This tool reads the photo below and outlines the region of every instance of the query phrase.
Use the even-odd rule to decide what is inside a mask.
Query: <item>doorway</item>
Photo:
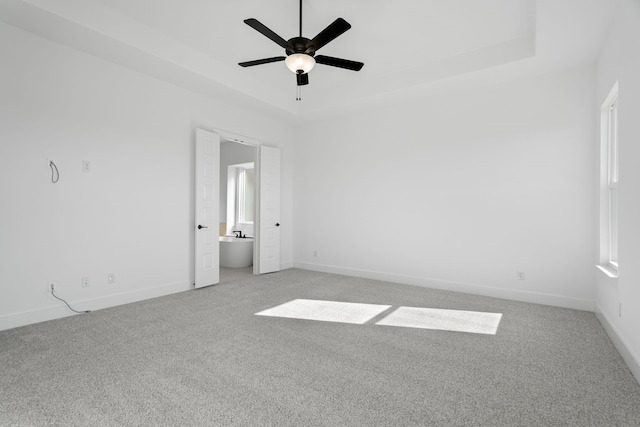
[[[213,285],[219,283],[220,263],[220,248],[221,240],[228,240],[219,236],[227,234],[228,226],[221,222],[221,218],[226,218],[226,214],[221,215],[221,200],[227,201],[227,197],[221,198],[221,183],[229,169],[221,166],[220,152],[222,143],[227,145],[233,151],[237,149],[251,154],[239,160],[225,160],[225,164],[239,161],[245,163],[253,158],[255,166],[254,216],[253,225],[253,274],[261,274],[280,271],[280,174],[281,160],[280,149],[264,145],[260,142],[215,129],[211,131],[198,128],[196,133],[195,202],[195,284],[196,288]],[[233,251],[240,249],[244,252],[246,247],[232,247]],[[244,147],[227,144],[239,144],[250,148]],[[238,243],[248,243],[241,239]],[[225,191],[230,191],[224,186]]]
[[[221,138],[220,151],[220,214],[219,235],[228,237],[237,236],[252,240],[255,247],[255,239],[256,197],[254,173],[257,159],[257,146],[230,140],[226,138]],[[224,266],[224,258],[221,258],[220,273],[220,283],[232,281],[255,274],[253,266],[241,268],[229,268]],[[257,256],[255,248],[252,252],[253,264],[257,262]]]

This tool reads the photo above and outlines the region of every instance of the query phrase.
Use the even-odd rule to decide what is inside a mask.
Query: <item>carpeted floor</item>
[[[256,277],[249,272],[221,272],[221,285],[0,332],[0,425],[5,426],[324,426],[640,426],[640,387],[592,313],[293,269]],[[257,316],[253,314],[295,299],[320,300],[503,313],[496,335],[479,334],[365,324],[355,324]]]

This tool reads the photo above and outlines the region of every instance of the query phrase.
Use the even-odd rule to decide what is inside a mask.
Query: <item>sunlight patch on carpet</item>
[[[310,320],[356,324],[363,324],[392,306],[386,305],[352,303],[318,300],[296,299],[275,307],[256,313],[256,315]]]
[[[482,334],[496,334],[502,315],[501,313],[493,313],[438,309],[411,307],[400,307],[375,324],[380,325],[441,330]]]

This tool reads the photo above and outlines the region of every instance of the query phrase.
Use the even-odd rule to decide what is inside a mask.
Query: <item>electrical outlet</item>
[[[112,284],[116,283],[116,277],[114,273],[109,273],[107,279],[108,284]]]
[[[85,172],[91,172],[91,162],[86,160],[85,159],[82,163],[82,171]]]
[[[313,256],[316,257],[318,256],[317,250],[314,250],[313,252]]]
[[[518,271],[517,270],[516,275],[517,280],[525,280],[525,272],[523,271]]]
[[[90,287],[90,284],[89,277],[82,277],[81,280],[81,285],[83,288]]]
[[[48,282],[47,283],[47,293],[52,293],[50,292],[55,291],[55,287],[56,283],[55,281],[50,281]]]

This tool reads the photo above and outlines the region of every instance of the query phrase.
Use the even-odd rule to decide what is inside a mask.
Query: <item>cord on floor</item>
[[[53,283],[50,288],[52,296],[57,299],[65,303],[70,310],[76,313],[82,314],[83,313],[89,313],[92,311],[88,310],[84,311],[79,311],[74,309],[63,299],[55,295]]]

